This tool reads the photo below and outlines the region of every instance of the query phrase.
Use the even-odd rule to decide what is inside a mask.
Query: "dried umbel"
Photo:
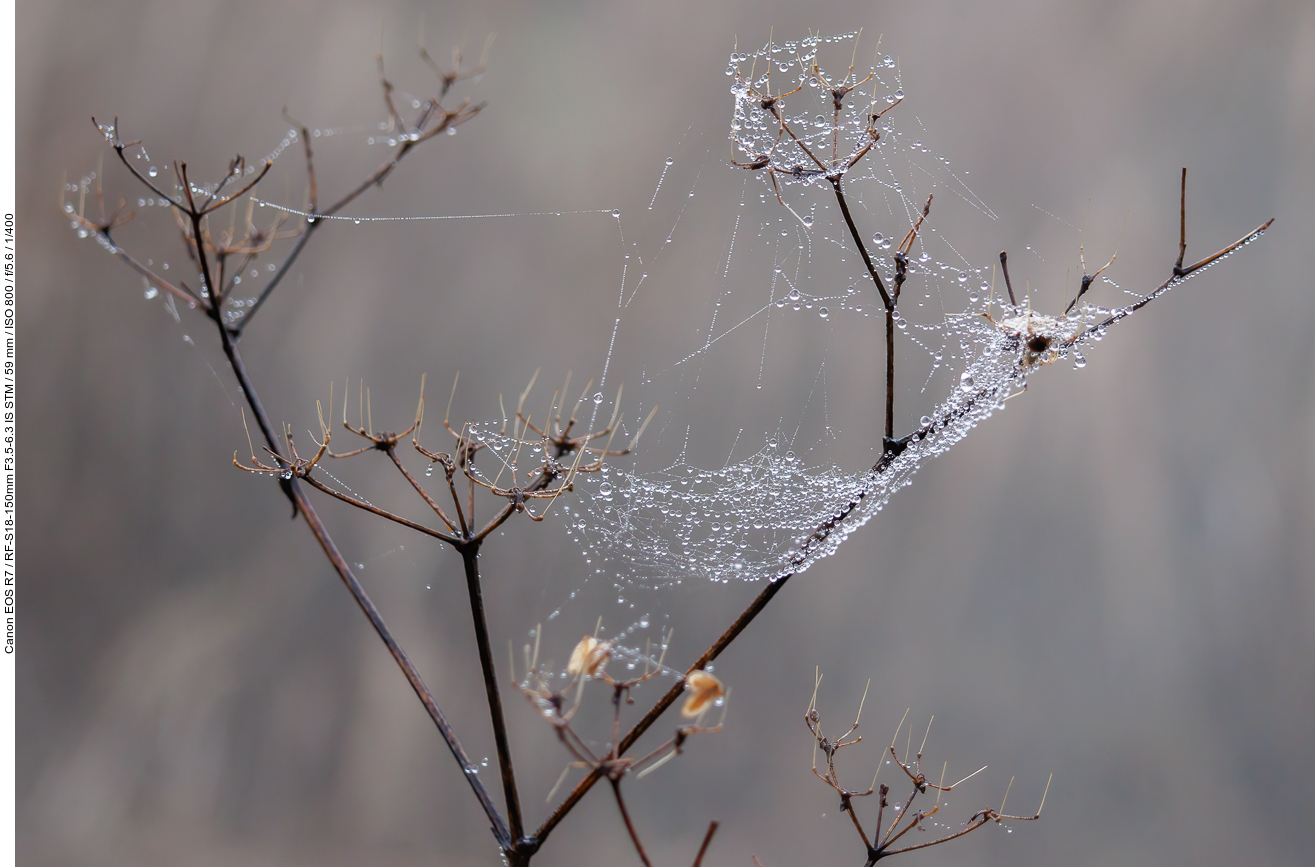
[[[732,54],[728,72],[736,78],[732,90],[736,103],[729,137],[745,161],[731,160],[734,166],[756,172],[764,170],[781,205],[780,182],[810,184],[820,179],[835,184],[880,141],[883,116],[903,99],[903,90],[887,86],[875,65],[861,78],[852,61],[847,72],[839,78],[828,75],[818,64],[818,50],[826,43],[854,40],[857,54],[857,33],[833,37],[811,36],[798,42],[770,43],[752,54]],[[812,216],[802,216],[790,209],[805,227],[812,227]],[[888,56],[879,62],[883,70],[896,64]]]

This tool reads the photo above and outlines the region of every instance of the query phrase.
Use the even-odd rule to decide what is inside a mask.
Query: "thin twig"
[[[457,547],[462,557],[481,667],[486,691],[506,802],[511,842],[518,843],[523,835],[521,811],[499,688],[499,683],[491,649],[478,567],[479,541],[462,543]]]
[[[628,813],[620,789],[620,778],[612,778],[610,782],[614,793],[615,799],[627,830],[639,856],[645,867],[651,867],[651,863],[646,854]]]
[[[718,822],[714,820],[710,822],[708,830],[694,861],[691,867],[700,867],[703,858],[710,844],[713,837],[719,826]]]
[[[451,544],[457,545],[461,544],[461,540],[455,537],[433,529],[377,507],[362,500],[343,494],[324,484],[312,476],[303,476],[308,484],[320,491],[341,501],[367,512],[394,522],[413,530]]]

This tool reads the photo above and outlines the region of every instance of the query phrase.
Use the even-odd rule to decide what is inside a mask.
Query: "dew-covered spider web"
[[[618,441],[633,434],[653,402],[661,406],[634,456],[610,457],[601,472],[582,476],[560,506],[568,532],[584,550],[591,582],[610,582],[621,605],[635,591],[689,583],[772,580],[805,571],[879,513],[929,459],[948,450],[1026,386],[1029,374],[1058,360],[1083,368],[1083,349],[1146,298],[1101,277],[1101,297],[1127,306],[1094,306],[1088,297],[1041,316],[1016,283],[1014,302],[989,252],[996,218],[946,156],[933,149],[905,94],[895,60],[880,52],[866,63],[855,61],[857,33],[776,44],[731,55],[727,73],[731,160],[711,137],[688,145],[689,158],[667,159],[643,219],[665,204],[646,249],[629,210],[617,216],[625,260],[595,428],[613,407],[608,389],[621,377],[627,382]],[[893,448],[883,445],[884,308],[836,199],[836,178],[883,285],[895,287],[901,243],[907,253],[895,324],[897,370]],[[681,235],[693,208],[736,187],[714,243]],[[663,330],[666,357],[637,366],[630,350],[652,330]],[[975,262],[948,237],[961,232],[971,240]],[[1067,291],[1071,301],[1081,284],[1077,273]]]

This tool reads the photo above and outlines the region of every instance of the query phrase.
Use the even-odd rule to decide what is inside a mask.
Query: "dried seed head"
[[[687,718],[697,717],[706,710],[708,706],[725,694],[724,688],[720,681],[713,675],[701,670],[697,670],[686,676],[686,690],[690,693],[681,710],[682,715]]]
[[[583,674],[588,677],[597,677],[604,667],[611,651],[610,643],[599,640],[591,636],[584,636],[579,644],[575,647],[569,660],[567,670],[570,675],[575,676]]]
[[[997,326],[1005,334],[1020,341],[1023,348],[1019,361],[1021,368],[1028,371],[1051,363],[1064,356],[1064,350],[1086,327],[1088,323],[1073,319],[1060,320],[1028,311],[1026,314],[1002,320]]]

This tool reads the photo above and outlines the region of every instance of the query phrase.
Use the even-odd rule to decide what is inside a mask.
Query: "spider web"
[[[879,513],[929,459],[947,451],[1018,392],[1036,369],[1062,359],[1084,367],[1082,349],[1134,309],[1079,304],[1058,318],[1035,314],[1025,298],[1011,304],[992,268],[972,264],[946,237],[948,227],[997,219],[943,156],[929,148],[918,118],[898,105],[905,97],[894,60],[880,53],[869,66],[827,75],[816,64],[823,51],[851,57],[857,33],[765,46],[754,53],[732,53],[727,70],[735,103],[730,131],[737,166],[750,166],[747,178],[708,158],[688,190],[718,172],[743,185],[724,249],[706,255],[705,304],[687,304],[704,315],[695,344],[664,365],[640,374],[645,390],[680,408],[663,413],[636,458],[612,459],[602,472],[577,482],[575,502],[562,505],[568,532],[583,547],[592,579],[610,581],[622,606],[633,592],[689,583],[772,580],[805,571]],[[884,454],[880,431],[883,309],[838,208],[830,179],[840,177],[857,223],[881,228],[863,239],[887,287],[895,279],[895,253],[933,195],[932,209],[908,247],[907,275],[896,318],[896,355],[901,371],[895,425],[903,450]],[[739,372],[754,377],[759,408],[744,410],[745,384],[733,386],[735,413],[744,421],[724,459],[726,431],[715,416],[722,415],[713,381]],[[627,316],[645,321],[637,298],[660,278],[623,279],[613,346],[623,345]],[[804,406],[781,407],[774,385],[788,378],[808,381]],[[820,344],[815,367],[793,367],[798,343]],[[837,401],[829,392],[856,388],[867,397]],[[852,88],[838,114],[832,109],[836,87]],[[836,370],[865,366],[859,375],[836,376]],[[711,431],[715,446],[702,448],[697,441]],[[742,362],[746,355],[758,360],[757,375]],[[777,116],[764,103],[797,88],[775,104]],[[673,186],[670,158],[661,182]],[[781,135],[782,121],[795,135]]]
[[[754,53],[732,53],[727,70],[734,108],[729,129],[737,165],[769,159],[772,169],[741,173],[711,158],[702,174],[720,173],[741,186],[729,240],[713,266],[715,294],[695,344],[644,381],[678,406],[695,390],[716,391],[715,380],[731,355],[754,357],[759,429],[743,428],[733,450],[749,453],[707,464],[696,441],[713,426],[666,417],[665,443],[642,443],[643,456],[627,464],[616,463],[578,485],[579,505],[566,507],[568,529],[585,548],[595,575],[610,579],[621,597],[633,588],[677,585],[687,582],[774,579],[805,570],[878,512],[927,458],[949,447],[1008,394],[1015,380],[983,362],[985,348],[998,332],[981,315],[988,303],[990,271],[963,259],[940,231],[940,200],[979,221],[996,219],[943,157],[925,144],[917,117],[897,110],[904,94],[894,59],[884,53],[851,74],[848,65],[858,34],[766,45]],[[854,247],[824,171],[808,154],[842,162],[872,140],[865,133],[873,114],[879,114],[876,143],[844,176],[846,195],[859,223],[878,228],[864,239],[888,285],[893,278],[891,253],[922,212],[929,194],[939,198],[912,249],[897,325],[899,356],[916,355],[918,394],[939,390],[951,398],[927,416],[959,419],[928,434],[879,474],[872,469],[880,457],[879,404],[882,305]],[[849,432],[849,421],[833,425],[833,371],[858,344],[867,344],[868,420]],[[779,405],[781,372],[790,352],[781,343],[820,341],[838,345],[815,354],[804,407]],[[782,136],[779,118],[763,108],[763,95],[798,91],[777,101],[781,118],[799,137]],[[817,75],[823,51],[844,61],[840,76]],[[853,87],[837,117],[827,84]],[[957,373],[972,366],[971,389],[959,388]],[[633,292],[620,300],[621,322],[633,304]],[[664,445],[678,452],[652,468]],[[819,539],[814,536],[828,522],[838,522]],[[662,177],[672,185],[670,163]],[[957,364],[954,383],[946,373]]]

